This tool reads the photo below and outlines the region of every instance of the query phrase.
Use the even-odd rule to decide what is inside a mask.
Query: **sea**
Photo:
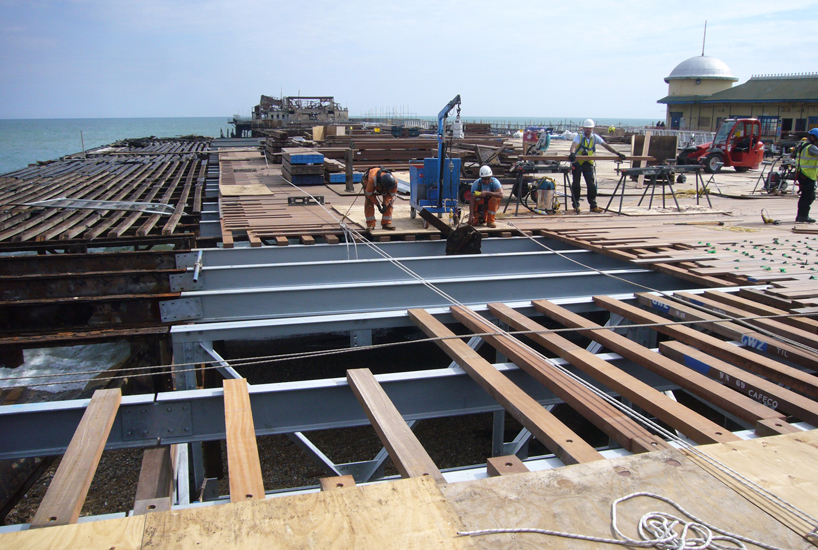
[[[45,119],[10,119],[0,120],[0,175],[18,170],[38,161],[54,160],[63,156],[110,144],[122,139],[151,137],[175,137],[193,135],[213,137],[229,136],[234,127],[229,124],[231,116],[217,117],[127,118]],[[570,123],[580,124],[583,119],[548,117],[463,117],[464,122],[492,123],[521,129],[531,126],[549,127],[554,126],[565,126]],[[656,122],[648,119],[626,118],[601,118],[594,120],[599,126],[640,127],[652,125]],[[436,117],[424,116],[418,118],[436,121]]]

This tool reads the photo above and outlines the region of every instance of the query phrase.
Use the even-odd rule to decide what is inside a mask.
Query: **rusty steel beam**
[[[32,274],[45,275],[49,274],[70,273],[163,270],[176,268],[175,256],[179,252],[175,250],[152,250],[150,251],[135,251],[77,254],[66,253],[60,254],[43,254],[19,256],[6,256],[0,257],[0,273],[17,275]]]
[[[175,270],[147,271],[100,272],[56,274],[50,275],[29,275],[0,277],[0,302],[23,300],[46,300],[62,298],[74,298],[100,296],[147,294],[162,294],[170,292],[170,274],[183,274],[184,270]]]

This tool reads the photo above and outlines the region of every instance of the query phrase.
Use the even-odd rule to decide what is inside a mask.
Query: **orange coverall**
[[[392,221],[393,205],[397,192],[397,187],[390,190],[386,190],[380,187],[377,182],[377,176],[383,171],[378,168],[374,168],[367,171],[363,178],[363,182],[365,191],[365,202],[364,207],[366,219],[366,224],[368,229],[374,229],[376,226],[375,207],[372,198],[375,195],[382,195],[382,203],[385,208],[381,220],[381,226],[389,225]]]

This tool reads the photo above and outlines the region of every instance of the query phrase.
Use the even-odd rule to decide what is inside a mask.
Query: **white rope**
[[[655,548],[661,550],[720,550],[747,549],[746,543],[768,550],[786,550],[781,548],[771,545],[721,529],[698,518],[670,499],[650,492],[637,492],[615,500],[611,506],[611,527],[619,538],[615,539],[591,536],[552,530],[532,528],[501,528],[466,531],[458,531],[458,536],[481,536],[495,534],[507,534],[530,533],[567,538],[614,545],[642,548]],[[647,497],[660,500],[674,507],[691,521],[664,512],[652,511],[645,514],[639,519],[638,530],[641,540],[631,538],[622,533],[618,525],[617,508],[619,504],[638,497]]]

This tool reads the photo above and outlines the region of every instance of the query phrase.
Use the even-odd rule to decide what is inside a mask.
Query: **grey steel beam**
[[[377,282],[413,281],[419,278],[432,280],[466,278],[478,273],[484,277],[507,278],[521,275],[571,273],[596,269],[604,271],[634,268],[627,263],[610,257],[583,251],[573,251],[560,254],[544,251],[530,252],[471,255],[400,258],[399,263],[382,258],[359,260],[342,260],[236,265],[217,267],[210,267],[203,263],[198,273],[193,267],[184,272],[170,274],[170,290],[174,292],[199,291],[215,291],[254,288],[266,288],[271,286],[328,285],[347,283],[366,284]]]
[[[107,449],[131,448],[225,439],[223,392],[220,388],[171,392],[154,395],[124,396],[107,443]],[[369,421],[344,379],[321,380],[250,386],[250,396],[257,435],[282,434],[368,425]],[[387,394],[407,421],[496,411],[502,408],[470,378],[459,369],[436,369],[376,376]],[[56,455],[63,454],[90,400],[69,401],[0,407],[0,459]],[[497,368],[544,406],[561,402],[553,394],[512,364],[496,364]],[[673,384],[614,354],[600,354],[604,359],[660,390],[675,389]],[[562,359],[552,359],[558,364],[567,364]]]
[[[364,244],[356,243],[329,245],[292,245],[284,247],[240,248],[227,249],[219,248],[201,249],[203,253],[202,262],[204,266],[209,267],[279,263],[334,261],[365,259],[376,259],[384,257],[372,248],[374,247],[393,258],[445,256],[446,241],[426,241],[377,243]],[[548,251],[542,245],[554,250],[579,252],[576,248],[563,243],[542,238],[512,237],[514,238],[487,238],[482,240],[482,254]],[[196,261],[198,250],[187,253],[176,254],[176,268],[193,268]]]
[[[609,270],[616,279],[594,271],[588,272],[543,273],[510,277],[479,277],[448,279],[432,279],[425,281],[434,285],[436,292],[421,281],[378,282],[276,287],[183,293],[182,298],[159,303],[163,321],[193,320],[201,322],[340,314],[366,311],[374,312],[404,309],[442,307],[452,305],[451,300],[437,293],[441,292],[462,305],[484,304],[488,302],[510,302],[541,299],[551,300],[576,296],[579,289],[587,289],[595,294],[615,294],[634,290],[629,281],[661,290],[693,288],[692,283],[680,281],[674,277],[639,269]]]

